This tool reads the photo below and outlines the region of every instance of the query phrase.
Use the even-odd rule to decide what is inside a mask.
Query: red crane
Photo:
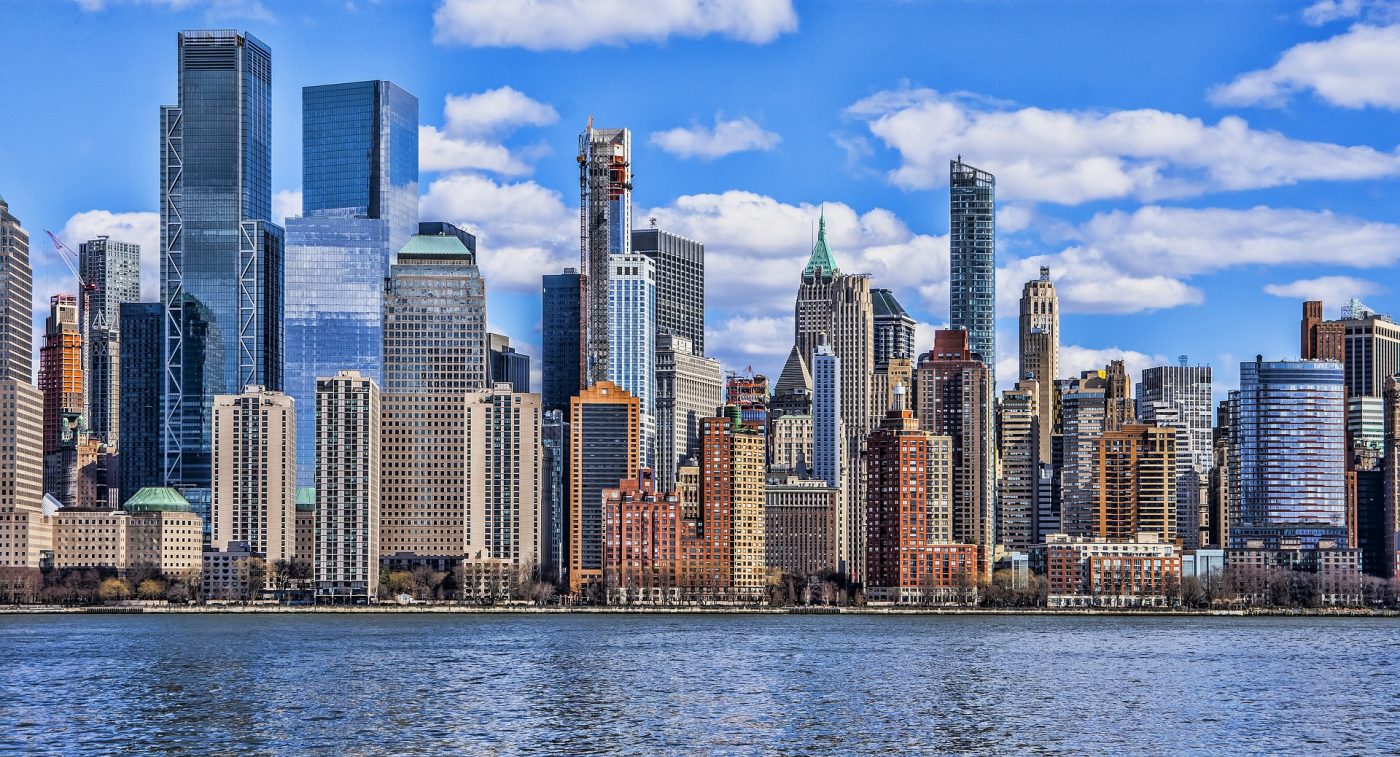
[[[80,256],[69,247],[58,237],[53,232],[45,230],[56,252],[77,279],[81,291],[80,296],[80,313],[81,323],[86,325],[92,330],[102,330],[106,329],[105,316],[100,310],[95,316],[95,320],[89,322],[89,314],[91,295],[99,290],[97,284],[85,280],[79,270]]]

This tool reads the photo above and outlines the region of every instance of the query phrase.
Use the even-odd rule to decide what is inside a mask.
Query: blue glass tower
[[[339,370],[357,370],[364,376],[382,382],[383,287],[393,256],[417,230],[418,172],[417,152],[418,100],[411,94],[389,81],[365,81],[303,88],[303,217],[287,220],[285,391],[297,401],[298,484],[313,485],[315,465],[315,419],[313,410],[317,377],[333,377]]]
[[[950,323],[952,328],[969,331],[969,346],[988,367],[993,387],[995,383],[996,348],[995,237],[995,176],[963,163],[960,156],[950,166]]]
[[[119,383],[121,388],[119,403],[119,427],[128,429],[121,442],[118,466],[120,491],[123,499],[146,487],[163,487],[164,475],[161,445],[164,309],[160,303],[127,302],[118,305],[122,332],[119,350]]]
[[[249,383],[282,388],[282,345],[283,231],[271,221],[271,50],[248,33],[224,31],[187,31],[178,35],[178,104],[161,108],[161,298],[166,317],[164,327],[163,465],[166,483],[181,490],[208,527],[211,474],[212,403],[214,395],[236,393]]]

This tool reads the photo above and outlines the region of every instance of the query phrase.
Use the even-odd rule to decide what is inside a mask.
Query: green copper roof
[[[828,273],[835,272],[837,268],[835,260],[826,243],[825,232],[824,208],[819,221],[819,228],[817,238],[812,250],[807,266],[803,269],[803,275],[809,275],[819,268]]]
[[[191,507],[188,501],[175,489],[167,487],[146,487],[141,489],[124,503],[123,509],[129,512],[191,512]]]
[[[296,495],[296,509],[299,511],[308,511],[315,510],[316,506],[316,490],[314,486],[302,486],[297,488]]]
[[[451,235],[427,235],[419,234],[411,237],[400,251],[399,255],[411,255],[445,256],[458,255],[474,259],[474,254],[458,237]]]

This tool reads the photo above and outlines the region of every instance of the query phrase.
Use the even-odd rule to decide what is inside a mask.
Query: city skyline
[[[272,223],[281,223],[300,181],[301,87],[367,79],[391,79],[421,99],[422,217],[450,221],[480,234],[482,271],[493,291],[492,330],[505,334],[540,367],[538,275],[578,263],[575,142],[587,116],[634,131],[634,227],[657,226],[707,245],[710,353],[731,369],[747,366],[776,377],[789,350],[791,280],[809,251],[813,227],[824,202],[831,250],[846,272],[873,274],[917,320],[917,352],[930,349],[932,330],[947,323],[947,198],[941,162],[957,155],[998,177],[998,383],[1005,389],[1016,379],[1015,298],[1041,264],[1052,267],[1063,305],[1061,379],[1123,355],[1132,374],[1183,355],[1214,367],[1216,399],[1238,384],[1238,363],[1261,353],[1271,360],[1298,356],[1296,344],[1283,329],[1256,333],[1196,326],[1238,318],[1289,319],[1303,297],[1321,296],[1333,318],[1347,295],[1358,295],[1379,312],[1397,311],[1384,269],[1400,251],[1400,229],[1393,224],[1394,146],[1371,140],[1391,103],[1308,89],[1304,73],[1273,63],[1304,41],[1344,47],[1360,28],[1389,29],[1377,15],[1334,19],[1300,5],[1210,9],[1189,21],[1197,36],[1141,37],[1162,6],[1110,10],[1126,39],[1098,41],[1133,61],[1182,43],[1199,64],[1191,70],[1147,71],[1139,91],[1073,54],[1044,72],[1027,69],[1026,56],[1053,52],[1010,29],[999,44],[1027,47],[993,68],[1023,71],[1022,82],[937,65],[960,50],[919,53],[898,39],[883,62],[848,61],[849,73],[790,63],[841,24],[859,41],[878,23],[957,23],[975,30],[997,22],[998,12],[976,19],[968,6],[889,6],[867,21],[836,10],[752,3],[753,25],[706,30],[658,17],[655,39],[590,40],[587,24],[577,29],[579,51],[552,50],[549,27],[465,43],[453,36],[454,2],[431,18],[432,7],[362,6],[336,17],[348,39],[397,30],[423,43],[401,62],[371,48],[356,57],[316,42],[307,20],[333,5],[250,4],[262,18],[217,16],[238,6],[181,5],[175,11],[115,3],[18,7],[13,28],[34,28],[33,38],[13,39],[17,118],[0,127],[0,169],[10,180],[3,194],[32,235],[51,227],[73,247],[101,233],[143,245],[145,300],[154,299],[150,263],[158,254],[151,109],[170,100],[174,81],[170,40],[179,29],[224,25],[248,30],[277,52],[272,102]],[[131,27],[118,70],[141,83],[91,93],[108,117],[101,134],[80,120],[35,134],[45,94],[20,57],[59,25],[79,36],[96,34],[115,21]],[[591,78],[600,67],[642,60],[662,47],[669,55],[646,98],[606,98]],[[33,246],[36,301],[77,286],[45,243]],[[77,45],[77,51],[54,64],[80,85],[109,75]],[[704,72],[742,70],[721,96],[678,85]],[[1117,125],[1178,136],[1194,147],[1170,147],[1116,136]],[[825,86],[787,94],[771,86],[810,67]],[[1206,25],[1228,21],[1270,30],[1238,43]],[[1037,161],[1007,136],[1022,132],[1046,142]],[[1053,122],[1092,145],[1071,149],[1048,135]],[[1096,84],[1082,95],[1047,82],[1052,75]],[[1249,102],[1250,81],[1287,108]],[[1227,151],[1234,128],[1244,128],[1248,143]],[[931,135],[916,144],[902,139],[911,127]],[[936,130],[922,120],[938,113],[952,120]],[[470,73],[453,73],[463,57],[474,61]],[[79,176],[82,182],[52,182],[52,175]],[[1038,17],[1034,28],[1068,21]]]

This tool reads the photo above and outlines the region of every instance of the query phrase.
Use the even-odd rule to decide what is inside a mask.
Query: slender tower
[[[969,331],[969,347],[988,367],[994,388],[996,355],[995,332],[996,314],[995,271],[995,176],[964,163],[960,157],[950,162],[950,250],[951,254],[950,303],[950,328]]]
[[[581,326],[585,333],[586,375],[588,385],[610,379],[609,280],[609,255],[629,253],[631,246],[630,196],[632,188],[630,166],[630,131],[626,129],[594,129],[591,117],[579,140],[581,272],[587,278]]]
[[[1039,432],[1037,463],[1050,463],[1052,455],[1052,434],[1056,412],[1055,401],[1055,383],[1059,370],[1059,307],[1058,298],[1048,267],[1041,267],[1039,279],[1025,282],[1019,308],[1019,380],[1032,379],[1036,382],[1036,403]]]

